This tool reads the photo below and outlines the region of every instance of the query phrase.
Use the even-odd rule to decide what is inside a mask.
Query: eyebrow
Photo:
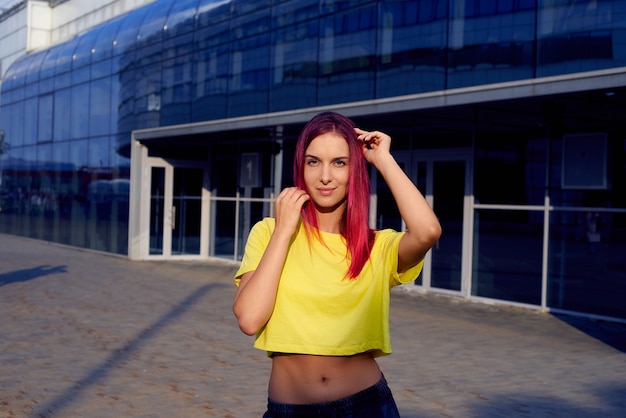
[[[344,159],[349,159],[349,156],[338,156],[340,157],[335,157],[331,159],[334,161]],[[320,158],[312,154],[305,154],[304,158],[313,158],[319,160],[320,160]]]

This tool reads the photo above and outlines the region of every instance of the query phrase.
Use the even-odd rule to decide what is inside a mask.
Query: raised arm
[[[240,328],[246,335],[254,335],[263,327],[271,315],[274,307],[280,276],[287,253],[290,241],[298,226],[301,208],[310,197],[301,189],[292,187],[283,190],[276,199],[276,217],[275,227],[264,253],[256,270],[243,275],[233,303],[233,311],[237,319]]]
[[[401,216],[407,226],[408,231],[402,238],[399,245],[398,266],[398,271],[402,271],[414,265],[423,259],[428,251],[437,241],[442,233],[441,226],[434,212],[421,193],[397,163],[390,152],[391,139],[389,135],[376,131],[370,132],[355,128],[359,140],[363,141],[363,152],[367,161],[375,166],[386,182],[393,195]]]

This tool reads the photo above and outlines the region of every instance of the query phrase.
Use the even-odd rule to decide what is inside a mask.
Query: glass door
[[[465,150],[427,150],[408,153],[398,153],[395,158],[426,198],[438,217],[443,229],[443,233],[439,241],[426,256],[422,273],[415,280],[416,285],[429,289],[450,293],[467,293],[467,287],[464,275],[469,258],[468,233],[470,211],[466,197],[471,195],[469,176],[470,172],[470,152]],[[384,183],[377,179],[376,189],[377,211],[376,228],[393,228],[399,230],[406,230],[406,226],[400,216],[390,192]]]
[[[203,217],[204,209],[203,196],[205,176],[205,171],[203,167],[198,167],[172,164],[161,160],[151,166],[151,180],[149,234],[149,255],[169,257],[176,256],[200,256],[203,252]]]

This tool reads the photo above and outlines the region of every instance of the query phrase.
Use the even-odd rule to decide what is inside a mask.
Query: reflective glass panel
[[[626,213],[590,209],[573,212],[564,212],[556,211],[551,214],[548,285],[548,305],[553,308],[626,318],[626,258]]]
[[[546,181],[546,168],[548,152],[548,143],[546,139],[515,139],[503,140],[499,134],[490,138],[488,135],[481,135],[476,140],[474,191],[476,203],[487,204],[543,204]],[[498,182],[494,182],[493,178],[507,178],[506,188]]]
[[[461,291],[462,263],[463,223],[465,188],[465,161],[434,161],[433,166],[433,191],[434,203],[433,208],[445,232],[431,251],[432,257],[432,263],[431,286],[456,291]]]
[[[320,23],[321,27],[319,41],[319,105],[372,99],[375,95],[373,80],[375,72],[377,11],[376,5],[372,5],[343,12],[338,12],[322,17]]]
[[[54,107],[54,95],[45,95],[39,97],[38,110],[38,134],[37,141],[42,142],[51,141],[53,137],[52,126]]]
[[[120,23],[119,29],[116,34],[115,40],[113,41],[114,47],[114,55],[126,54],[135,48],[137,41],[137,34],[143,20],[148,11],[149,7],[144,7],[135,10],[126,15]]]
[[[455,7],[450,9],[451,17],[448,39],[449,56],[448,67],[448,81],[447,88],[451,88],[531,78],[535,75],[533,71],[535,52],[534,48],[536,13],[534,5],[524,2],[516,2],[499,8],[496,1],[477,1],[475,2],[462,2],[466,7]]]
[[[447,40],[447,1],[422,0],[420,1],[394,1],[382,3],[378,32],[378,67],[376,81],[376,97],[384,97],[443,89],[445,85],[446,46]]]
[[[231,32],[231,37],[238,39],[232,41],[232,48],[230,60],[230,72],[228,111],[229,117],[266,112],[268,108],[268,97],[270,57],[270,38],[268,32],[270,24],[270,14],[266,11],[250,14],[233,20],[232,24],[237,30]]]
[[[624,30],[626,26],[626,4],[620,0],[594,1],[566,0],[555,2],[539,0],[537,20],[538,24],[537,37],[537,77],[587,71],[624,66],[626,62],[626,48]]]
[[[161,167],[152,167],[151,172],[150,217],[150,229],[149,250],[149,254],[154,255],[163,254],[163,227],[164,213],[165,191],[165,168]]]
[[[201,232],[200,228],[201,224],[200,220],[202,215],[201,210],[204,170],[196,168],[188,168],[174,167],[173,213],[174,223],[172,226],[172,241],[171,254],[200,254],[200,236]]]
[[[195,17],[199,0],[179,0],[174,2],[165,23],[165,31],[164,35],[168,38],[174,37],[191,31],[194,29]]]
[[[80,36],[76,40],[77,44],[73,54],[73,62],[72,67],[75,69],[91,64],[92,52],[94,50],[94,45],[97,39],[103,31],[103,26],[96,26]]]
[[[144,7],[148,10],[137,33],[137,41],[138,45],[142,45],[160,42],[163,38],[163,34],[165,26],[166,19],[173,2],[162,2],[160,3],[154,3]]]
[[[236,203],[229,201],[213,201],[211,211],[215,216],[212,230],[214,230],[212,246],[210,246],[210,256],[222,257],[232,259],[234,255],[235,244],[234,243],[236,219]]]
[[[317,39],[319,34],[317,21],[309,21],[280,28],[275,30],[273,39],[271,71],[270,110],[275,111],[284,110],[292,108],[305,108],[315,106],[317,95],[317,73],[318,44]]]
[[[474,221],[473,265],[471,295],[537,305],[541,303],[543,228],[543,212],[500,210],[481,210],[475,210]]]
[[[68,89],[59,90],[55,92],[54,99],[54,141],[62,141],[70,139],[71,131],[70,133],[71,119],[71,111],[68,115],[68,109],[71,109],[71,91],[68,87]]]
[[[37,112],[32,112],[31,114],[25,113],[25,101],[19,101],[2,108],[0,113],[3,123],[0,129],[4,130],[4,140],[5,146],[14,147],[26,144],[31,144],[37,142],[37,135],[26,136],[25,133],[28,132],[32,134],[36,134],[37,123],[36,119],[32,131],[26,127],[24,122],[27,120],[32,121],[33,117],[37,116]],[[36,109],[37,98],[31,99],[26,103],[31,105],[34,104]]]
[[[87,82],[79,85],[73,86],[71,90],[71,104],[72,112],[70,116],[71,123],[70,128],[70,134],[71,138],[84,138],[88,137],[90,116],[90,86]]]
[[[96,80],[91,82],[91,94],[94,99],[90,101],[89,122],[88,126],[89,128],[89,136],[107,135],[111,133],[111,121],[110,123],[111,115],[111,78],[109,77]]]

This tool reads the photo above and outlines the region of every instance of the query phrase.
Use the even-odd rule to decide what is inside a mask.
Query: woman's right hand
[[[275,231],[281,231],[287,234],[292,235],[296,230],[300,220],[301,210],[305,203],[310,200],[310,196],[303,190],[296,187],[289,187],[281,191],[275,202],[275,222],[276,224]]]

